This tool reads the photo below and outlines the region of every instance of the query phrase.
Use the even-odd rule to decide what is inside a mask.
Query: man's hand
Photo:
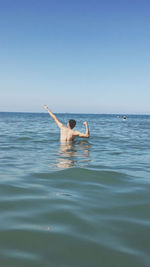
[[[85,125],[85,126],[89,124],[85,121],[85,122],[82,123]]]
[[[49,110],[47,105],[44,104],[45,109],[48,111]]]

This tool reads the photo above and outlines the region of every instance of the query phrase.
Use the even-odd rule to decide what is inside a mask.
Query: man
[[[78,131],[72,129],[75,127],[76,123],[76,121],[74,120],[69,120],[68,124],[67,122],[67,127],[62,124],[57,118],[49,109],[45,104],[44,106],[45,108],[56,123],[60,129],[60,138],[61,142],[68,141],[73,141],[76,136],[87,138],[89,137],[89,130],[88,123],[86,122],[82,123],[85,125],[86,129],[86,133],[82,133]]]

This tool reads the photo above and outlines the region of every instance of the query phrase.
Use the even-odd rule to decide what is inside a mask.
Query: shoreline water
[[[59,130],[46,113],[38,114],[34,113],[4,114],[0,113],[0,210],[1,214],[0,231],[1,240],[0,245],[0,262],[2,266],[9,267],[31,266],[90,267],[108,266],[134,267],[149,266],[150,259],[149,250],[150,216],[149,217],[150,201],[149,191],[150,187],[150,152],[149,138],[150,126],[150,116],[138,116],[129,118],[124,122],[114,116],[75,114],[58,114],[60,120],[65,124],[72,115],[77,121],[77,127],[85,129],[82,123],[86,119],[89,123],[91,136],[89,140],[77,139],[72,146],[61,146],[59,139]]]

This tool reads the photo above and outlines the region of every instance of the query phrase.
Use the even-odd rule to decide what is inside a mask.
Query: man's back
[[[74,140],[75,137],[74,132],[73,130],[68,128],[69,127],[65,127],[64,124],[62,127],[61,125],[60,132],[60,138],[61,142],[70,141]]]
[[[87,138],[89,137],[89,132],[88,123],[86,122],[82,123],[85,125],[86,129],[86,133],[82,133],[78,131],[74,130],[72,130],[75,126],[76,125],[76,121],[74,120],[70,120],[67,125],[67,127],[62,124],[57,118],[48,108],[45,104],[44,106],[46,110],[47,110],[50,115],[54,120],[60,129],[60,138],[61,142],[72,141],[73,141],[76,136]]]

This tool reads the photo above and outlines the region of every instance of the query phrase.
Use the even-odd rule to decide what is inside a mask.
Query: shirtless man
[[[45,104],[44,106],[45,108],[56,123],[60,129],[60,138],[61,142],[68,141],[73,141],[76,136],[87,138],[89,137],[89,130],[88,123],[86,122],[82,123],[85,125],[86,129],[86,133],[82,133],[78,131],[74,130],[72,130],[75,126],[76,125],[76,121],[74,120],[69,120],[68,124],[67,122],[67,127],[62,124],[57,118],[49,109]]]

